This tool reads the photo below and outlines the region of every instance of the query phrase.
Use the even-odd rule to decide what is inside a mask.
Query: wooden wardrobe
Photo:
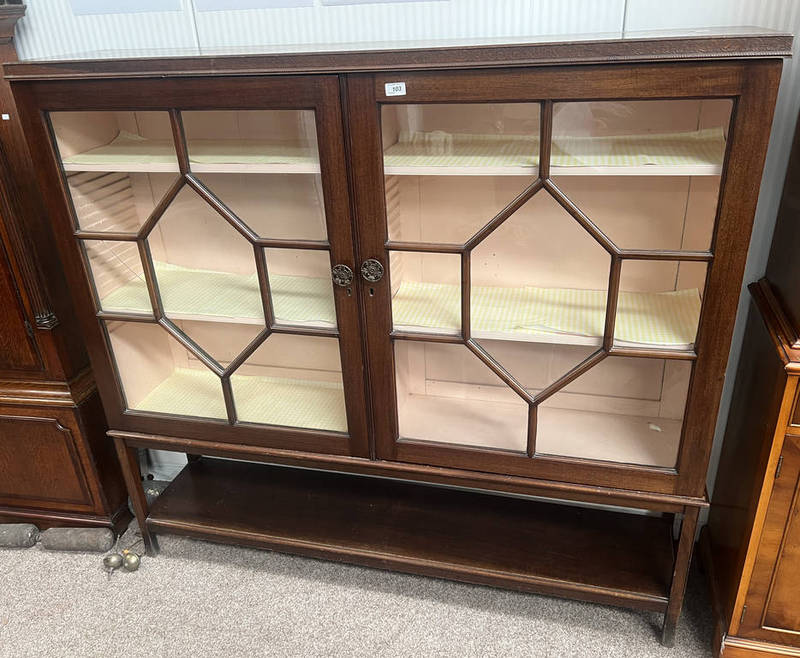
[[[131,518],[119,465],[105,434],[107,426],[70,299],[69,292],[47,222],[32,163],[7,81],[0,81],[0,311],[0,522],[31,522],[41,526],[111,526],[121,530]],[[13,39],[15,23],[26,13],[23,5],[0,6],[0,57],[4,62],[17,59]]]
[[[751,301],[744,342],[709,519],[702,543],[717,616],[715,652],[727,658],[800,655],[800,405],[798,401],[798,381],[800,377],[800,131],[796,131],[766,277],[750,285]]]

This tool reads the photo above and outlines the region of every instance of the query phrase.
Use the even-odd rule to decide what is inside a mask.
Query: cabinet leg
[[[144,543],[146,554],[154,557],[158,552],[157,538],[149,532],[146,522],[149,510],[142,482],[137,449],[126,445],[124,439],[114,437],[114,441],[122,472]]]
[[[687,507],[684,512],[674,566],[667,610],[664,618],[662,638],[662,644],[666,647],[674,647],[676,629],[683,603],[694,544],[699,512],[699,507]]]

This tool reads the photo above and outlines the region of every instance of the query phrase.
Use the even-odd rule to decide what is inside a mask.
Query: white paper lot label
[[[385,96],[402,96],[406,95],[406,82],[392,82],[390,83],[385,83]]]

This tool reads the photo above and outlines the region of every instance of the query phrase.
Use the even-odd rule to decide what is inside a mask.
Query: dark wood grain
[[[744,91],[736,101],[728,140],[726,165],[722,180],[712,247],[715,257],[709,268],[695,347],[698,358],[695,363],[684,420],[684,429],[678,461],[681,493],[698,495],[704,490],[711,448],[738,303],[736,290],[742,280],[764,161],[782,63],[778,61],[752,62],[744,77]]]
[[[187,466],[154,504],[146,522],[149,528],[221,541],[231,541],[301,554],[437,576],[661,611],[665,610],[672,563],[669,519],[563,506],[398,482],[203,458]],[[253,505],[254,500],[265,501],[266,505]]]
[[[709,507],[706,499],[595,485],[578,485],[553,479],[539,479],[389,461],[361,459],[341,455],[319,454],[290,449],[279,449],[240,444],[110,430],[109,436],[123,439],[130,445],[142,448],[152,448],[294,466],[307,466],[312,468],[364,475],[393,477],[413,481],[473,488],[490,491],[530,495],[676,513],[682,512],[686,506]]]
[[[675,558],[668,605],[664,620],[662,632],[662,644],[667,647],[673,647],[675,643],[676,628],[682,607],[695,540],[699,513],[699,508],[691,507],[686,509],[682,519],[679,539]]]
[[[107,60],[78,60],[58,62],[29,62],[6,65],[3,71],[8,79],[119,77],[149,77],[155,75],[238,75],[376,71],[395,70],[442,69],[587,63],[680,61],[791,56],[791,35],[776,33],[764,33],[754,29],[749,35],[680,35],[657,38],[635,38],[486,46],[482,45],[459,45],[451,47],[437,47],[436,40],[416,49],[368,50],[357,52],[292,53],[274,55],[146,58]]]
[[[795,332],[786,330],[789,320],[765,278],[749,287],[753,297],[721,456],[708,528],[706,559],[713,567],[708,571],[714,589],[721,638],[715,651],[726,655],[800,655],[800,599],[797,595],[800,564],[800,534],[797,523],[800,492],[800,437],[783,434],[792,430],[791,416],[798,393],[800,356],[789,339]]]
[[[795,130],[789,162],[787,167],[782,196],[775,227],[766,273],[766,277],[771,284],[793,328],[793,335],[788,337],[791,343],[800,349],[800,295],[799,274],[797,260],[800,249],[800,119]]]

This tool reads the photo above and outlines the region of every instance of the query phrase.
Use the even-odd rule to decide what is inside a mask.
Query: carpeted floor
[[[480,587],[167,536],[161,536],[161,554],[156,559],[144,558],[138,573],[116,573],[108,580],[97,554],[49,553],[38,547],[26,550],[0,550],[0,657],[91,657],[326,656],[475,656],[676,658],[710,656],[711,615],[701,574],[693,572],[675,649],[664,649],[658,642],[658,615]]]

